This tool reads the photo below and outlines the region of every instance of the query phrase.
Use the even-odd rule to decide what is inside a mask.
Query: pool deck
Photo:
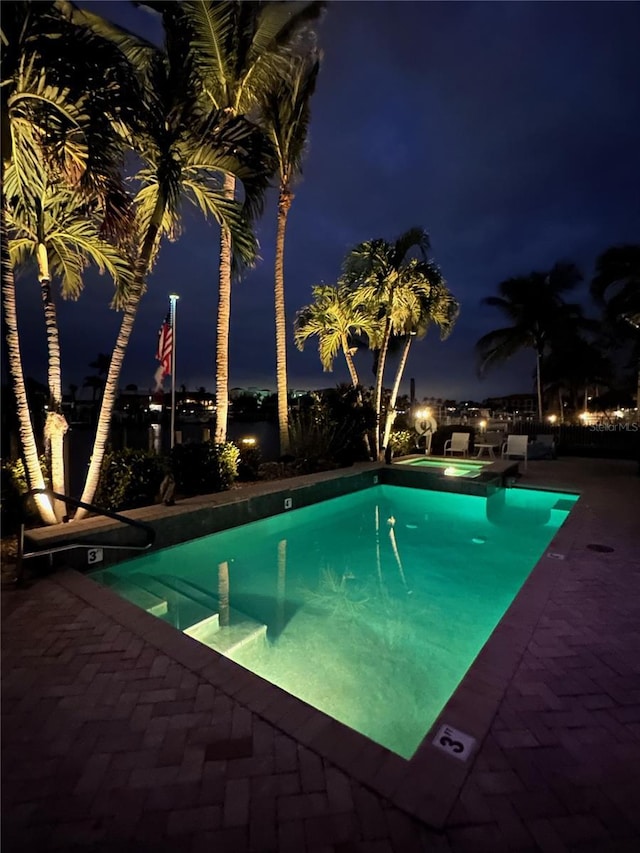
[[[481,689],[492,694],[492,704],[484,702],[477,684],[458,697],[460,721],[490,715],[462,777],[460,761],[443,753],[437,767],[436,787],[459,790],[436,831],[410,815],[421,802],[423,776],[415,776],[414,794],[401,809],[391,780],[390,799],[370,790],[365,754],[339,735],[339,756],[328,760],[332,730],[319,728],[315,714],[291,719],[292,707],[250,675],[250,685],[233,665],[212,664],[211,652],[122,601],[72,570],[62,571],[22,589],[3,591],[2,851],[240,851],[334,851],[338,853],[387,853],[391,851],[583,851],[589,853],[639,850],[640,828],[640,480],[635,462],[566,459],[530,463],[520,485],[580,492],[582,499],[535,571],[544,581],[517,598],[511,627],[527,638],[520,648],[508,630],[493,645],[492,659],[500,669],[500,648],[511,662],[508,682],[495,681],[486,667]],[[378,791],[396,771],[395,763],[370,769]],[[588,545],[608,546],[612,551],[591,550]]]

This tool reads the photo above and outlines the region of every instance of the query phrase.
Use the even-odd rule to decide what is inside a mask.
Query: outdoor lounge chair
[[[445,442],[444,449],[444,455],[460,453],[464,456],[468,456],[469,450],[470,433],[453,432],[451,438]]]
[[[527,469],[527,462],[528,454],[527,450],[528,446],[528,435],[508,435],[507,440],[503,446],[501,455],[503,459],[513,456],[522,457],[524,460],[524,468]]]

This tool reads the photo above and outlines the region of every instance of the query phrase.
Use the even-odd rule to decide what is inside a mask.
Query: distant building
[[[535,415],[537,412],[537,397],[533,394],[512,394],[501,397],[494,397],[485,399],[482,405],[496,412],[505,412],[511,414],[517,414],[523,416]]]

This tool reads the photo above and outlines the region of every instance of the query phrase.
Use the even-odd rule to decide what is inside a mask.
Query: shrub
[[[96,505],[114,511],[146,506],[153,504],[166,471],[166,464],[164,459],[148,451],[127,448],[123,450],[106,452],[103,462],[98,489],[95,500]]]
[[[292,414],[290,422],[291,451],[295,454],[300,473],[323,470],[338,466],[345,466],[368,459],[365,435],[366,431],[375,425],[375,414],[370,405],[359,403],[357,391],[350,386],[342,385],[312,397],[311,407]]]
[[[244,447],[239,450],[238,473],[238,479],[242,481],[254,481],[259,479],[260,475],[261,455],[260,450],[256,447]]]
[[[240,452],[233,443],[217,444],[209,441],[199,443],[193,442],[175,445],[170,454],[170,463],[177,491],[185,495],[205,494],[229,489],[238,474],[238,463]]]
[[[22,459],[3,461],[0,468],[1,486],[0,509],[0,520],[3,535],[10,535],[16,533],[20,526],[21,522],[37,522],[40,518],[32,498],[25,498],[28,488],[25,468]],[[50,488],[51,484],[47,466],[46,456],[42,455],[39,460],[46,487]]]
[[[394,456],[401,456],[408,455],[415,452],[416,448],[416,433],[408,430],[393,430],[390,434],[389,442]]]

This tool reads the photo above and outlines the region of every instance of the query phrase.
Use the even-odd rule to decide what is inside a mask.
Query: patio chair
[[[555,436],[548,434],[538,434],[533,442],[528,449],[528,456],[532,459],[556,459],[556,445]]]
[[[466,457],[469,452],[469,446],[470,434],[468,433],[453,432],[450,439],[445,442],[444,449],[444,455],[459,453]]]
[[[524,460],[524,468],[527,469],[527,462],[528,454],[527,450],[528,446],[528,435],[508,435],[507,440],[503,445],[501,455],[503,459],[513,456],[522,457]]]

